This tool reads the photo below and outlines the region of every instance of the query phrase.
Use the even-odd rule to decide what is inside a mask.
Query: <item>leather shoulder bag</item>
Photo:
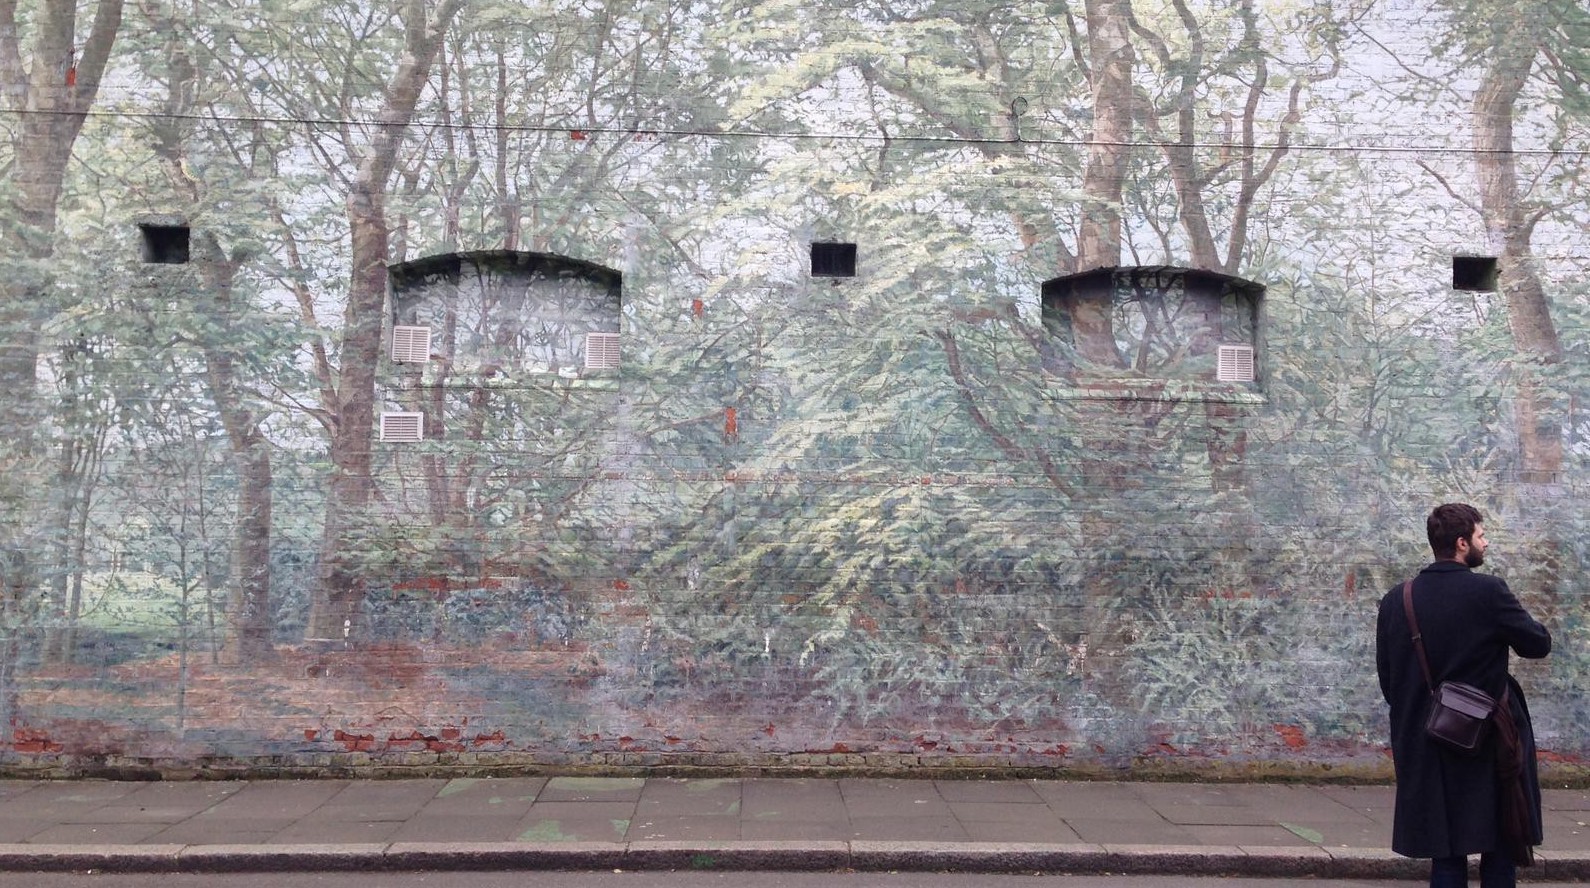
[[[1495,699],[1477,687],[1462,682],[1446,681],[1434,685],[1412,602],[1412,579],[1403,585],[1403,604],[1425,683],[1431,697],[1425,728],[1427,736],[1433,741],[1461,754],[1475,755],[1484,744],[1496,705]]]

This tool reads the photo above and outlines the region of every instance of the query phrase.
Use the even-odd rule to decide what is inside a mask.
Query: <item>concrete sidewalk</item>
[[[203,871],[479,869],[604,869],[961,870],[1019,872],[1210,874],[1350,878],[1425,878],[1426,864],[1397,857],[1388,851],[1392,795],[1390,787],[1101,782],[773,778],[726,779],[526,777],[520,778],[207,782],[0,781],[0,870]],[[1545,792],[1547,842],[1528,878],[1590,882],[1590,791],[1550,789]]]

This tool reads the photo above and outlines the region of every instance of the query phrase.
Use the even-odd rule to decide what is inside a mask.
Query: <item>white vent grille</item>
[[[424,436],[424,414],[419,412],[383,412],[380,417],[380,437],[383,442],[404,443],[421,442]]]
[[[1250,346],[1240,345],[1220,345],[1218,349],[1217,366],[1217,380],[1229,382],[1252,382],[1255,378],[1254,349]]]
[[[397,325],[393,327],[391,358],[396,363],[423,363],[430,361],[431,330],[429,326],[417,325]]]
[[[616,333],[604,333],[592,332],[586,334],[585,369],[617,369],[620,365],[620,336]]]

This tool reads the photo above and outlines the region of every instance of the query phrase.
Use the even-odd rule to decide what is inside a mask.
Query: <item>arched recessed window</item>
[[[615,271],[593,264],[550,254],[506,251],[484,251],[436,256],[397,265],[390,268],[393,315],[390,357],[400,363],[441,361],[453,371],[487,374],[547,373],[571,376],[618,369],[620,358],[621,275]]]
[[[1217,383],[1252,383],[1258,379],[1259,324],[1263,287],[1250,281],[1205,270],[1158,266],[1103,268],[1051,280],[1042,285],[1043,318],[1056,348],[1057,358],[1078,374]]]

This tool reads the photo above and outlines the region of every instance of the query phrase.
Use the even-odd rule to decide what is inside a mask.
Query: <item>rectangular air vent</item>
[[[391,360],[398,363],[424,363],[430,360],[431,331],[429,326],[417,325],[397,325],[393,327]]]
[[[1242,345],[1219,345],[1218,349],[1217,364],[1217,380],[1229,382],[1252,382],[1255,378],[1254,349],[1250,346]]]
[[[855,277],[857,264],[857,246],[853,243],[812,243],[810,247],[811,259],[811,275],[815,277]]]
[[[383,412],[380,416],[380,438],[382,442],[404,443],[422,442],[424,435],[424,414],[419,412]]]
[[[143,262],[157,264],[185,264],[189,262],[191,234],[187,225],[172,225],[140,224],[141,244],[140,256]]]
[[[620,335],[616,333],[607,333],[591,332],[586,334],[585,369],[617,369],[620,364]]]

